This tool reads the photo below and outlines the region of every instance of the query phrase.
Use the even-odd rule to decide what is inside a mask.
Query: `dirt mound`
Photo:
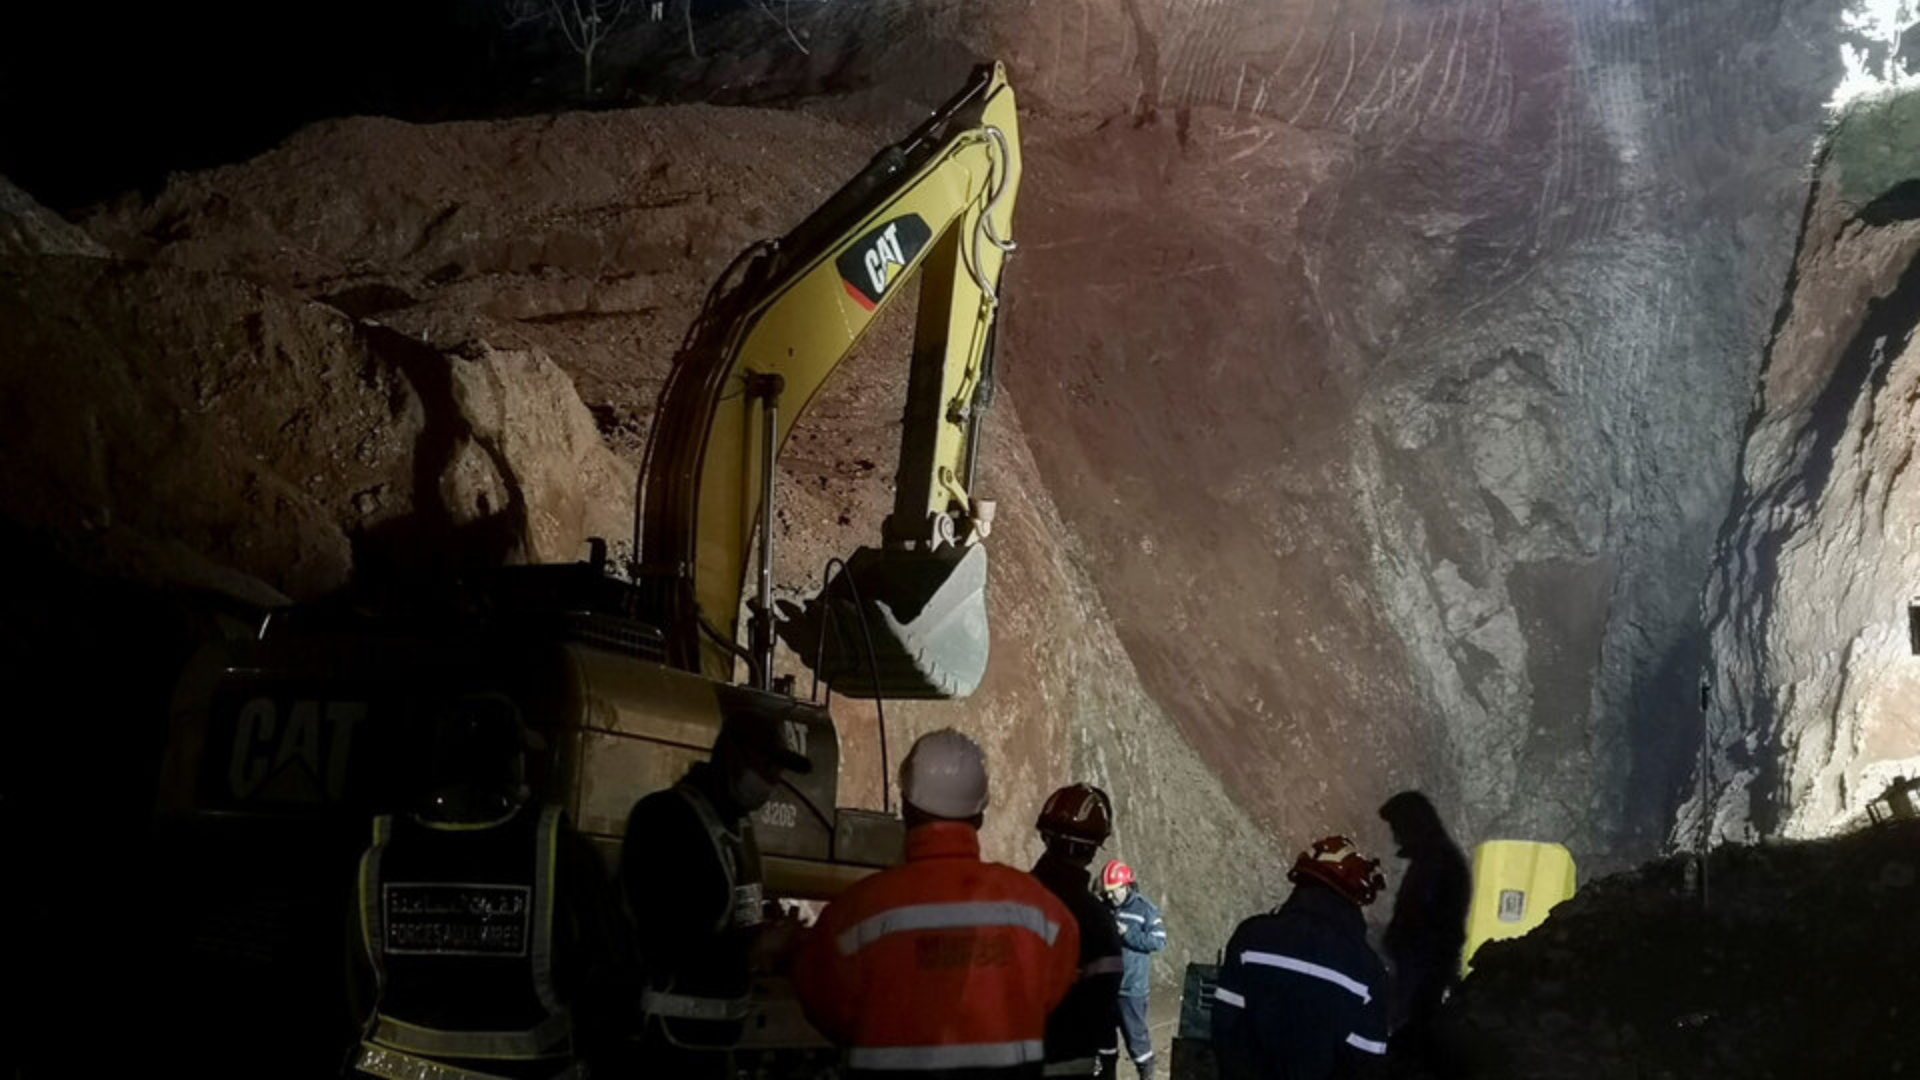
[[[1592,883],[1555,910],[1545,925],[1521,940],[1489,944],[1477,955],[1473,973],[1446,1008],[1445,1027],[1469,1054],[1475,1076],[1531,1079],[1731,1076],[1769,1078],[1897,1076],[1920,1068],[1920,1051],[1911,1040],[1915,987],[1920,984],[1920,942],[1912,933],[1914,905],[1920,902],[1920,824],[1907,822],[1828,841],[1719,848],[1708,866],[1708,906],[1703,912],[1689,859],[1673,858]]]
[[[614,533],[631,511],[632,470],[608,455],[565,375],[537,354],[469,348],[449,354],[277,289],[224,275],[87,258],[49,257],[0,264],[0,350],[13,360],[0,371],[0,416],[6,429],[0,507],[15,524],[93,548],[93,569],[155,584],[222,579],[217,567],[249,576],[292,598],[312,597],[348,585],[362,564],[450,568],[518,559],[565,559],[582,551],[587,533]]]
[[[838,187],[873,149],[866,139],[841,126],[795,114],[689,106],[654,110],[571,114],[512,121],[422,125],[364,117],[311,125],[268,154],[239,165],[176,177],[151,203],[123,203],[87,219],[87,230],[121,254],[271,283],[441,347],[482,342],[488,348],[543,351],[567,370],[616,451],[633,454],[641,445],[657,382],[711,279],[749,242],[782,231]]]

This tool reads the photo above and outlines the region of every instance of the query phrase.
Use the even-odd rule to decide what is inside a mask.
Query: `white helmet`
[[[940,818],[962,820],[982,813],[990,802],[984,753],[973,739],[955,729],[947,728],[924,735],[917,740],[901,766],[900,783],[905,801],[924,812]]]

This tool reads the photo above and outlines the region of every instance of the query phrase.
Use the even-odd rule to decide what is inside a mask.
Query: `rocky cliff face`
[[[904,4],[873,0],[818,10],[804,25],[811,53],[728,44],[670,77],[741,97],[858,88],[835,108],[863,116],[984,54],[1007,59],[1032,113],[1025,127],[1036,190],[1023,205],[1024,274],[1009,333],[1031,361],[1012,370],[1039,460],[1147,686],[1242,802],[1279,835],[1364,825],[1380,796],[1417,783],[1455,807],[1467,838],[1533,836],[1570,842],[1587,867],[1616,865],[1663,842],[1697,736],[1695,681],[1709,654],[1697,596],[1735,483],[1748,403],[1791,261],[1808,168],[1831,101],[1910,76],[1917,50],[1912,14],[1896,5],[1835,0],[1375,3],[1260,0]]]
[[[1920,691],[1920,665],[1909,639],[1909,612],[1920,578],[1920,484],[1910,468],[1920,424],[1920,196],[1920,96],[1910,94],[1858,105],[1834,128],[1815,176],[1792,280],[1768,347],[1762,382],[1746,437],[1737,499],[1720,538],[1706,597],[1717,698],[1709,716],[1712,752],[1706,804],[1716,837],[1822,836],[1855,821],[1895,776],[1920,776],[1920,722],[1912,705]],[[1674,839],[1685,844],[1702,834],[1702,802],[1697,796],[1683,811]]]
[[[1701,635],[1693,595],[1733,479],[1734,448],[1766,321],[1790,254],[1793,210],[1832,64],[1810,8],[1659,4],[1566,9],[1563,36],[1537,36],[1510,64],[1554,41],[1567,49],[1545,102],[1521,103],[1507,122],[1501,166],[1457,180],[1463,223],[1434,230],[1422,253],[1439,256],[1410,333],[1390,343],[1359,412],[1353,474],[1374,540],[1376,580],[1429,708],[1440,717],[1463,795],[1491,832],[1572,839],[1590,855],[1628,854],[1657,843],[1670,812]],[[1733,69],[1714,62],[1730,48],[1754,61]]]
[[[1149,686],[1242,800],[1283,836],[1358,820],[1397,786],[1425,786],[1454,808],[1469,841],[1500,834],[1559,839],[1604,865],[1660,842],[1680,779],[1702,632],[1694,600],[1732,484],[1745,402],[1789,259],[1806,164],[1840,69],[1840,11],[1823,3],[1156,4],[1142,0],[1104,18],[1091,5],[1050,5],[998,40],[1035,73],[1023,84],[1051,108],[1028,127],[1037,176],[1099,174],[1102,185],[1041,185],[1027,212],[1029,286],[1015,302],[1015,333],[1035,362],[1014,371],[1041,460]]]

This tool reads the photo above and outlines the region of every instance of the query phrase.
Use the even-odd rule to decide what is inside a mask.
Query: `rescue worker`
[[[1212,1004],[1212,1038],[1221,1080],[1322,1080],[1380,1075],[1387,1047],[1386,974],[1384,965],[1368,944],[1362,910],[1385,885],[1377,859],[1367,858],[1343,835],[1317,840],[1297,857],[1287,877],[1296,885],[1288,899],[1274,911],[1242,921],[1227,945]]]
[[[782,696],[741,687],[718,687],[724,719],[708,760],[694,764],[674,786],[640,798],[629,814],[621,856],[620,882],[633,920],[646,982],[640,996],[639,1067],[648,1075],[681,1078],[730,1076],[733,1052],[749,1013],[753,952],[765,914],[761,860],[750,815],[767,802],[785,774],[809,774],[813,766],[802,750],[804,734],[791,713],[805,707]]]
[[[1151,970],[1150,954],[1166,947],[1166,931],[1158,908],[1139,891],[1132,867],[1118,860],[1109,860],[1102,872],[1102,889],[1113,911],[1123,944],[1124,971],[1119,1000],[1120,1021],[1126,1050],[1141,1080],[1153,1080],[1157,1070],[1148,1017]],[[1110,1053],[1101,1074],[1110,1078],[1117,1070],[1117,1053]]]
[[[1007,866],[980,860],[978,832],[990,799],[983,751],[972,739],[950,728],[920,737],[900,768],[907,828],[906,862],[856,883],[826,907],[802,947],[793,978],[805,1013],[818,1030],[844,1049],[850,1076],[927,1080],[1037,1077],[1042,1076],[1046,1020],[1076,982],[1080,937],[1071,912],[1032,876]]]
[[[514,702],[497,694],[452,701],[424,725],[423,784],[410,813],[375,818],[372,844],[361,860],[356,901],[353,999],[367,1003],[363,1034],[348,1066],[357,1075],[391,1078],[435,1077],[439,1080],[529,1079],[580,1076],[614,1021],[608,1010],[627,946],[602,862],[589,845],[566,825],[559,807],[531,803],[525,781],[525,748],[539,743],[526,732]]]
[[[1046,1029],[1046,1075],[1091,1077],[1116,1053],[1119,1003],[1123,967],[1121,939],[1110,912],[1094,895],[1089,866],[1099,848],[1112,834],[1113,810],[1111,800],[1101,788],[1083,783],[1057,789],[1046,801],[1035,824],[1046,848],[1031,873],[1071,910],[1080,934],[1079,975],[1067,997],[1049,1018]]]
[[[1437,1044],[1432,1024],[1444,997],[1458,979],[1472,890],[1471,871],[1464,855],[1446,831],[1435,808],[1421,792],[1409,790],[1394,795],[1379,809],[1379,816],[1390,825],[1399,855],[1409,861],[1395,898],[1393,913],[1382,943],[1394,975],[1389,1010],[1395,1054],[1444,1074],[1450,1071]]]

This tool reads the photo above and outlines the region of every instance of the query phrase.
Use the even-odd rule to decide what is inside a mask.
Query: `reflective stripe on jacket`
[[[1358,907],[1330,890],[1303,883],[1279,910],[1243,921],[1230,939],[1212,1003],[1212,1038],[1222,1080],[1281,1077],[1317,1080],[1350,1075],[1385,1053],[1387,1037],[1385,966],[1367,944],[1365,923]]]
[[[525,807],[497,824],[481,827],[448,827],[385,815],[374,820],[373,844],[362,858],[358,890],[362,943],[376,979],[378,1000],[366,1031],[367,1046],[449,1063],[482,1060],[499,1064],[548,1062],[552,1067],[533,1071],[543,1076],[564,1065],[571,1052],[572,1026],[569,1012],[556,995],[552,975],[555,876],[561,813],[557,807]]]
[[[1114,916],[1124,949],[1124,971],[1120,991],[1123,996],[1144,997],[1149,994],[1151,967],[1150,954],[1164,948],[1167,942],[1166,931],[1159,909],[1136,888],[1132,887],[1127,899],[1115,909]]]
[[[1046,1020],[1074,983],[1079,965],[1079,933],[1072,914],[1035,878],[1005,865],[980,861],[977,832],[964,822],[935,822],[909,832],[905,864],[863,880],[829,904],[803,946],[793,977],[807,1016],[825,1035],[848,1050],[848,1063],[855,1071],[932,1077],[960,1071],[1039,1076]]]
[[[738,1043],[750,1005],[749,949],[759,930],[763,898],[762,863],[749,816],[723,799],[721,779],[710,764],[702,762],[673,787],[646,795],[630,812],[622,856],[622,876],[637,926],[647,985],[640,1002],[647,1038],[663,1035],[668,1043],[691,1049],[723,1049]]]
[[[1037,863],[1031,873],[1072,911],[1080,934],[1079,975],[1069,994],[1049,1019],[1045,1032],[1048,1064],[1093,1060],[1098,1053],[1115,1049],[1120,1020],[1118,999],[1123,969],[1121,941],[1109,908],[1091,892],[1089,870],[1047,853]]]
[[[496,1073],[449,1065],[435,1060],[414,1056],[365,1042],[354,1056],[353,1067],[356,1072],[383,1080],[514,1080]],[[575,1063],[542,1080],[579,1080],[587,1075],[585,1066]]]

